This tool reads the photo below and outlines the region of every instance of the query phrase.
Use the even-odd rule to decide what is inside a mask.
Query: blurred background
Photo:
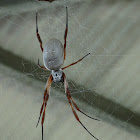
[[[37,65],[37,60],[40,59],[40,63],[43,67],[42,54],[36,34],[35,14],[38,12],[38,22],[39,32],[44,46],[49,39],[56,38],[64,44],[64,35],[66,19],[66,5],[68,8],[68,15],[69,25],[66,52],[66,58],[64,64],[66,66],[76,61],[85,55],[90,52],[91,54],[82,61],[64,71],[67,77],[72,97],[80,109],[87,114],[101,120],[99,122],[86,117],[78,111],[76,111],[81,121],[92,134],[100,140],[140,140],[140,63],[140,45],[140,0],[86,0],[57,0],[51,3],[47,2],[39,2],[36,0],[5,0],[0,2],[0,140],[41,140],[41,122],[36,129],[36,124],[38,120],[39,114],[43,99],[44,90],[47,79],[51,73],[50,71],[41,70]],[[44,140],[69,140],[73,139],[80,140],[94,140],[77,121],[74,116],[65,94],[63,83],[52,83],[51,94],[47,106],[44,127]]]

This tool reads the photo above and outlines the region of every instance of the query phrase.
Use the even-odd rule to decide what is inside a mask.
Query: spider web
[[[1,101],[3,104],[0,109],[3,119],[11,124],[9,128],[5,127],[5,122],[1,120],[0,125],[2,139],[41,139],[41,130],[33,128],[38,118],[39,111],[42,101],[45,84],[50,73],[40,69],[36,66],[38,57],[43,66],[42,55],[36,35],[35,30],[35,13],[38,12],[38,20],[39,32],[44,45],[50,38],[57,38],[63,43],[63,39],[65,28],[66,13],[65,6],[68,6],[69,26],[67,41],[65,66],[80,59],[85,55],[90,52],[90,55],[81,62],[65,70],[64,71],[67,77],[71,93],[71,94],[79,108],[84,112],[101,120],[101,122],[95,122],[78,113],[80,119],[93,134],[100,139],[108,140],[113,139],[119,140],[132,139],[137,140],[139,136],[139,132],[140,122],[136,120],[139,118],[139,110],[140,106],[139,101],[139,80],[138,71],[139,61],[138,63],[139,50],[138,46],[140,42],[138,38],[140,29],[138,25],[140,24],[139,9],[140,9],[138,1],[128,2],[130,1],[121,1],[115,2],[107,0],[102,1],[92,0],[86,1],[82,0],[72,1],[61,0],[50,3],[46,2],[42,2],[23,0],[23,3],[7,3],[1,2],[0,11],[1,38],[0,40],[2,48],[13,53],[14,56],[19,56],[21,57],[16,68],[17,71],[5,66],[1,65]],[[64,92],[64,87],[62,83],[53,83],[51,91],[51,95],[47,107],[47,116],[45,120],[45,129],[44,138],[53,139],[61,138],[64,139],[70,139],[73,137],[79,139],[92,139],[81,127],[75,128],[78,124],[75,119],[68,105],[65,93]],[[17,124],[10,123],[9,117],[10,115],[10,109],[6,115],[5,111],[8,107],[7,98],[9,101],[9,95],[12,101],[13,107],[10,108],[12,112],[18,119],[14,121]],[[71,121],[71,126],[72,134],[67,138],[62,131],[66,130],[70,131],[67,127]],[[28,128],[25,132],[24,122],[29,122]],[[24,108],[24,113],[19,111],[18,106]],[[31,107],[27,110],[26,104]],[[83,131],[81,136],[77,136],[82,133],[79,131]],[[13,93],[21,91],[19,94]],[[57,129],[61,127],[62,127],[61,131]],[[33,133],[38,135],[33,137]],[[52,136],[54,132],[57,136]],[[54,110],[49,112],[50,109]],[[59,119],[61,120],[59,124]]]

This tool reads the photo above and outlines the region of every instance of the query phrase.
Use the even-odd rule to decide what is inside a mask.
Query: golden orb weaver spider
[[[46,67],[40,66],[38,58],[38,66],[43,69],[51,71],[51,74],[48,79],[45,89],[43,101],[40,111],[40,113],[38,121],[36,127],[37,127],[40,120],[40,118],[42,114],[43,113],[41,125],[42,125],[42,140],[43,140],[43,125],[45,116],[45,112],[47,104],[48,98],[49,100],[50,89],[52,82],[62,82],[63,80],[64,84],[65,92],[69,103],[73,112],[74,115],[77,120],[89,134],[97,140],[98,140],[83,124],[80,120],[73,106],[74,104],[74,106],[77,110],[78,111],[90,118],[95,120],[99,121],[99,120],[89,116],[80,110],[76,104],[71,96],[66,77],[63,71],[61,71],[81,61],[87,56],[90,54],[91,53],[89,53],[77,61],[65,67],[61,68],[62,64],[63,65],[66,55],[66,42],[68,30],[68,11],[66,6],[66,27],[64,37],[64,45],[57,39],[53,38],[48,41],[44,47],[43,49],[42,45],[42,41],[38,31],[37,16],[37,12],[36,15],[36,33],[38,40],[40,44],[40,47],[43,53],[43,58],[44,66]]]

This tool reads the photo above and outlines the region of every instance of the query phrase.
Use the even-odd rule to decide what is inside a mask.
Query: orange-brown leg
[[[92,117],[88,115],[79,109],[78,107],[71,96],[70,92],[68,92],[69,97],[77,110],[86,116],[90,118],[95,120],[100,121],[100,120]]]
[[[42,66],[40,66],[39,62],[39,58],[38,60],[38,64],[39,68],[43,69],[48,70],[48,69]]]
[[[36,14],[36,32],[38,40],[40,44],[40,47],[43,53],[42,41],[40,36],[38,30],[37,17],[37,12]]]
[[[89,53],[87,54],[83,57],[77,61],[67,66],[62,68],[62,70],[67,68],[71,66],[76,64],[77,63],[81,61],[87,56],[91,53]]]
[[[63,72],[64,83],[65,91],[70,105],[72,109],[74,115],[77,120],[89,134],[97,140],[98,140],[92,133],[91,135],[91,131],[90,133],[89,130],[83,125],[78,116],[73,107],[70,99],[71,99],[70,92],[68,87],[68,83],[67,83],[65,74]]]
[[[46,106],[46,102],[48,101],[49,95],[47,92],[47,90],[45,90],[44,97],[44,99],[40,110],[40,114],[36,127],[37,127],[40,120],[41,115],[43,110],[43,108],[45,112]],[[44,118],[43,116],[42,119],[44,123]],[[46,114],[42,115],[44,116]],[[45,108],[44,106],[45,103]],[[46,94],[47,94],[47,95],[46,96]]]
[[[66,6],[66,27],[64,37],[64,59],[65,61],[66,53],[66,42],[68,30],[68,11]]]
[[[41,125],[42,125],[42,140],[43,140],[43,125],[45,118],[45,113],[47,102],[49,98],[49,94],[47,92],[47,96],[45,102],[44,112],[43,113]]]
[[[72,98],[70,93],[69,91],[69,95],[72,102],[77,110],[86,116],[90,118],[95,120],[100,121],[100,120],[92,117],[88,115],[79,109],[78,107]]]
[[[41,121],[42,129],[42,140],[43,140],[43,125],[45,117],[45,112],[47,104],[47,102],[49,98],[49,93],[51,85],[53,81],[52,74],[48,79],[45,90],[44,95],[43,102],[40,110],[40,114],[36,127],[37,127],[40,120],[40,119],[42,112],[43,111],[42,122]],[[44,106],[44,104],[45,104],[45,105]],[[44,112],[43,110],[44,109]]]

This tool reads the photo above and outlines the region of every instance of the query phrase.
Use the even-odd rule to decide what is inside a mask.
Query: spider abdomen
[[[46,68],[50,70],[58,70],[62,65],[64,61],[64,48],[62,44],[58,39],[53,38],[49,40],[46,44],[43,51],[43,61]]]

